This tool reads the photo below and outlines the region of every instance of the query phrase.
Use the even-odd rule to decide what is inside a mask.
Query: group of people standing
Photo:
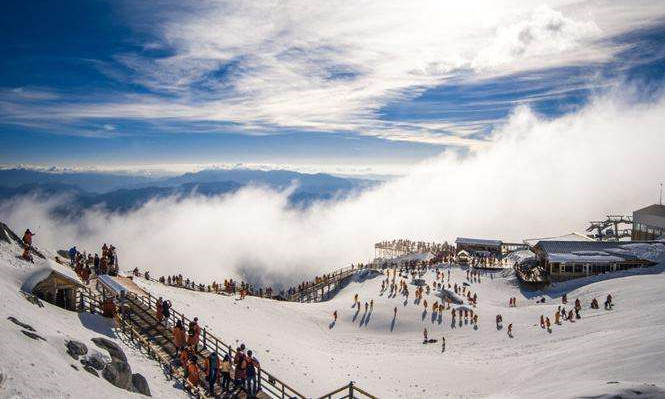
[[[70,264],[79,277],[87,284],[94,273],[95,276],[108,274],[114,276],[118,275],[119,269],[116,248],[112,245],[108,245],[104,243],[101,249],[101,256],[97,253],[93,255],[79,252],[75,246],[69,249],[68,254],[70,260]]]

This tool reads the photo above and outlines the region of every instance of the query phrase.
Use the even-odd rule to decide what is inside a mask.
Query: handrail
[[[318,398],[321,399],[361,399],[365,398],[370,399],[378,399],[378,397],[374,396],[359,388],[355,386],[354,382],[350,382],[350,383],[320,397]],[[342,396],[338,396],[337,394],[342,394]],[[356,395],[357,392],[360,395]]]
[[[269,397],[284,399],[294,398],[305,399],[306,397],[290,386],[280,380],[272,374],[260,367],[258,372],[259,386]],[[200,343],[207,349],[222,354],[228,354],[232,359],[236,352],[232,347],[216,337],[204,328],[201,331],[201,339]],[[157,299],[149,293],[147,297],[130,292],[126,295],[130,298],[133,297],[145,304],[147,303],[149,310],[156,306]],[[181,320],[185,325],[192,321],[183,314],[173,309],[170,317],[175,325],[176,320]]]
[[[329,277],[318,283],[312,285],[289,296],[287,300],[300,302],[302,298],[307,297],[320,289],[343,280],[357,272],[363,270],[376,270],[378,267],[371,264],[365,265],[354,265],[338,269],[328,274]]]

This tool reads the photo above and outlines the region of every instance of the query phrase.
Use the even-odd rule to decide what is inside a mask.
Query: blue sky
[[[639,97],[661,88],[665,69],[665,8],[660,1],[644,1],[619,5],[609,2],[551,2],[547,7],[530,2],[474,2],[467,5],[442,5],[437,2],[384,2],[307,4],[221,1],[209,2],[41,1],[5,1],[0,6],[0,164],[116,165],[242,163],[349,165],[408,165],[451,148],[464,152],[491,144],[491,133],[518,105],[528,105],[545,118],[552,118],[574,111],[596,95],[619,85],[637,87]]]

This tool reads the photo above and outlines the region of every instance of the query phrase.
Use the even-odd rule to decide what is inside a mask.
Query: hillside
[[[372,277],[351,283],[329,302],[310,304],[280,302],[249,297],[244,300],[168,287],[140,279],[139,283],[152,292],[172,300],[174,306],[200,318],[202,322],[229,342],[244,342],[256,352],[263,365],[306,394],[321,395],[352,380],[364,389],[383,398],[418,397],[537,397],[554,398],[603,395],[633,389],[643,392],[665,388],[665,299],[663,266],[600,281],[603,277],[586,280],[579,288],[558,286],[541,293],[522,292],[511,272],[485,273],[479,283],[471,283],[470,289],[478,295],[479,329],[467,324],[452,326],[449,310],[432,321],[431,304],[438,299],[433,293],[424,296],[430,307],[424,315],[422,305],[415,305],[412,293],[407,304],[401,295],[391,298],[380,294],[381,277]],[[560,304],[562,292],[568,292],[568,310],[577,297],[581,300],[583,307],[581,320],[554,325],[551,334],[538,326],[541,313],[551,318]],[[362,302],[374,299],[374,310],[368,313],[352,308],[353,297],[357,292]],[[446,336],[446,351],[442,354],[440,343],[422,345],[422,333],[425,326],[434,340]],[[466,271],[456,267],[446,267],[451,273],[451,283],[463,284]],[[602,310],[602,303],[609,292],[613,295],[616,305],[612,311]],[[498,331],[494,321],[497,314],[503,315],[504,328]],[[601,302],[601,310],[588,309],[593,297]],[[508,308],[508,297],[517,297],[518,308]],[[513,323],[514,338],[509,338],[505,330],[508,323]],[[335,325],[331,325],[333,310],[338,310],[339,319]],[[399,313],[392,327],[393,309],[396,305]],[[426,276],[429,283],[436,277],[433,271]],[[543,295],[546,303],[535,303]]]
[[[607,394],[620,394],[624,397],[662,397],[665,393],[665,290],[665,264],[651,268],[594,277],[557,284],[542,292],[521,291],[511,270],[483,273],[478,281],[466,280],[466,269],[442,264],[439,269],[450,273],[450,284],[466,285],[479,296],[477,308],[466,304],[452,307],[472,309],[480,316],[477,327],[470,322],[451,323],[450,309],[433,317],[431,304],[442,299],[436,291],[424,295],[428,308],[414,299],[415,286],[409,284],[410,298],[381,293],[382,275],[365,270],[328,302],[304,304],[247,297],[243,299],[175,288],[138,278],[136,283],[153,294],[172,301],[174,309],[199,318],[202,325],[231,345],[245,344],[254,351],[264,368],[307,396],[316,397],[353,381],[360,387],[381,398],[459,397],[546,398],[597,397]],[[44,260],[36,259],[34,265],[17,259],[18,246],[0,241],[0,296],[3,300],[0,348],[4,356],[0,397],[125,397],[131,394],[71,366],[78,363],[66,354],[65,341],[71,339],[89,343],[92,337],[106,336],[123,347],[133,370],[146,376],[154,397],[182,397],[182,392],[173,388],[157,365],[121,341],[107,320],[95,315],[74,313],[46,304],[42,309],[25,300],[19,289]],[[538,325],[540,314],[553,318],[564,292],[568,297],[567,310],[578,297],[582,304],[581,319],[552,326],[551,333]],[[28,339],[8,317],[14,317],[33,327],[46,341]],[[641,250],[651,258],[662,262],[665,257],[664,244],[642,245]],[[352,306],[355,293],[362,304],[374,300],[374,307],[368,312]],[[614,309],[605,311],[601,306],[608,293],[614,297]],[[425,345],[422,341],[424,327],[437,342]],[[430,285],[436,278],[436,271],[430,270],[424,278]],[[589,309],[592,298],[600,300],[601,309]],[[502,329],[495,325],[495,315],[503,315]],[[509,297],[517,297],[517,307],[507,307]],[[507,324],[513,324],[513,338],[506,333]],[[340,314],[336,323],[332,323],[332,312]],[[441,337],[447,340],[444,353],[441,347]],[[48,259],[54,252],[44,251]],[[394,319],[393,308],[399,309]]]
[[[95,355],[103,359],[109,356],[91,342],[92,338],[106,338],[118,344],[125,354],[133,373],[139,373],[146,378],[153,397],[162,398],[185,397],[181,390],[175,389],[172,381],[167,381],[158,364],[144,356],[139,350],[126,344],[116,333],[112,322],[102,316],[68,311],[43,302],[44,307],[40,307],[28,301],[19,291],[23,283],[37,270],[48,262],[35,257],[35,263],[31,264],[17,258],[19,251],[16,245],[0,241],[0,324],[2,364],[0,364],[0,398],[147,398],[145,396],[115,387],[108,382],[85,371],[82,364],[67,354],[66,341],[73,340],[84,343],[89,350],[88,355]],[[32,339],[22,332],[29,330],[10,321],[9,316],[20,322],[29,325],[40,338]]]
[[[99,208],[114,212],[123,212],[140,207],[150,200],[195,195],[210,197],[233,193],[249,185],[258,185],[277,190],[293,189],[289,196],[290,205],[305,207],[316,201],[327,201],[339,198],[344,198],[376,185],[377,181],[336,177],[328,174],[307,174],[283,170],[265,171],[244,169],[222,170],[205,170],[169,178],[159,178],[101,173],[75,173],[47,172],[19,169],[0,170],[0,202],[28,196],[46,200],[54,196],[64,196],[68,200],[55,210],[57,214],[68,216],[74,215],[86,209]]]

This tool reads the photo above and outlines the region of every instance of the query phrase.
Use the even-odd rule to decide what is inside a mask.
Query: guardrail
[[[305,399],[305,396],[267,371],[259,367],[257,378],[261,390],[271,398],[288,399],[294,398]],[[216,352],[222,356],[227,354],[233,359],[236,352],[232,347],[216,337],[205,328],[202,328],[199,342],[205,349]],[[134,293],[128,293],[127,296],[140,301],[150,309],[156,308],[157,299],[150,294],[148,296],[138,295]],[[174,325],[178,319],[186,326],[191,320],[182,313],[171,308],[169,319]]]
[[[323,289],[332,285],[336,285],[351,276],[355,273],[362,270],[376,270],[380,267],[370,264],[366,265],[360,265],[356,266],[354,265],[336,270],[329,274],[328,277],[319,282],[316,282],[312,285],[291,295],[286,298],[290,301],[297,302],[309,301],[312,296],[317,297],[318,291]]]
[[[372,399],[378,399],[378,397],[374,396],[359,388],[355,386],[353,382],[350,382],[349,384],[329,393],[322,396],[318,399],[365,399],[363,398]]]
[[[123,318],[122,310],[115,318],[121,330],[132,342],[136,342],[147,350],[148,354],[170,370],[170,375],[178,379],[182,379],[183,385],[199,392],[200,396],[206,393],[203,388],[190,386],[183,373],[171,367],[171,359],[159,354],[159,347],[141,335],[130,321]],[[259,368],[257,377],[260,390],[270,398],[279,399],[307,399],[307,397],[262,368]],[[77,310],[97,314],[103,313],[101,296],[97,295],[87,286],[77,291]],[[233,359],[236,352],[231,345],[227,344],[209,332],[206,328],[202,328],[199,344],[209,351],[214,351],[223,356],[227,354]],[[320,399],[379,399],[354,385],[351,381],[349,384],[320,397]],[[156,309],[157,298],[148,293],[146,296],[127,291],[125,299],[138,301],[142,304],[147,306],[149,310]],[[361,270],[378,269],[374,266],[368,265],[361,267],[352,266],[340,269],[332,274],[339,281]],[[186,326],[191,320],[186,315],[172,308],[168,319],[174,326],[178,319]],[[328,280],[307,289],[318,289],[329,284]],[[150,316],[156,320],[153,315],[148,312]]]

